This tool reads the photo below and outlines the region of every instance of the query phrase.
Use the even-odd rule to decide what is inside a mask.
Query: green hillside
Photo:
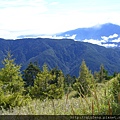
[[[6,40],[0,39],[0,59],[1,61],[6,53],[9,49],[16,59],[17,60],[15,60],[17,64],[22,64],[22,69],[25,69],[28,64],[32,61],[33,62],[38,62],[38,63],[41,68],[43,64],[46,62],[50,69],[57,66],[60,69],[66,74],[69,74],[78,76],[79,73],[77,72],[79,69],[80,64],[84,58],[88,67],[94,72],[94,71],[98,71],[101,64],[104,64],[105,68],[109,71],[110,74],[114,72],[119,72],[120,70],[120,49],[118,48],[115,49],[111,48],[107,48],[96,45],[95,45],[88,43],[81,42],[75,41],[68,39],[63,39],[59,40],[44,38],[45,39],[39,38],[35,39],[28,39],[10,40]],[[0,62],[0,66],[2,67],[2,65]]]

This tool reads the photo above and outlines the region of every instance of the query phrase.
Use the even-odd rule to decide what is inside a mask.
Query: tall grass
[[[120,104],[120,94],[118,95],[118,99],[119,103],[118,104],[114,102],[113,98],[110,96],[108,96],[108,91],[105,85],[103,84],[98,84],[96,88],[92,90],[91,91],[91,96],[85,96],[80,94],[78,98],[71,97],[70,94],[65,95],[62,99],[52,99],[54,100],[45,99],[44,101],[38,100],[40,99],[35,99],[31,101],[32,102],[27,105],[22,107],[16,107],[8,110],[2,109],[0,112],[1,115],[107,115],[120,114],[119,112]]]

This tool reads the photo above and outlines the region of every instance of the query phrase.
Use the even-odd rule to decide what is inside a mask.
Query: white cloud
[[[103,44],[101,45],[108,48],[109,47],[117,47],[117,45],[115,44]]]
[[[118,37],[118,34],[112,34],[114,35],[110,35],[109,38],[113,38]]]
[[[112,42],[118,42],[116,43],[120,42],[120,37],[117,39],[112,40]]]
[[[110,42],[112,43],[106,43],[109,42],[105,40],[107,39],[97,40],[91,39],[87,39],[83,40],[83,42],[87,42],[90,43],[95,44],[106,47],[117,47],[117,44],[114,44],[120,42],[120,37],[117,39],[115,39]],[[111,35],[110,37],[114,38],[112,37],[114,36],[115,37],[119,36],[114,34],[113,36]],[[108,38],[107,36],[106,38]],[[104,37],[103,36],[103,38],[104,38]]]
[[[81,27],[88,27],[93,26],[96,24],[101,24],[109,22],[120,24],[120,11],[114,11],[117,9],[119,10],[119,6],[116,6],[116,9],[111,8],[112,7],[106,6],[106,7],[101,5],[97,7],[97,2],[93,0],[93,2],[89,2],[85,0],[84,2],[83,2],[79,0],[75,0],[78,2],[74,2],[69,0],[60,1],[54,0],[0,0],[0,29],[4,29],[4,33],[3,35],[1,31],[0,35],[6,37],[11,37],[10,33],[14,34],[13,36],[17,35],[26,34],[49,34],[63,32],[68,30],[75,29]],[[98,28],[101,26],[95,26]],[[17,32],[12,32],[12,31],[16,31]]]
[[[75,40],[76,35],[68,36],[63,37],[63,36],[50,35],[41,35],[36,37],[46,38],[59,39],[63,39],[68,38],[66,39],[71,39]]]
[[[114,34],[107,37],[108,36],[103,36],[101,37],[106,43],[109,39],[110,38],[114,38],[118,37],[118,34]]]
[[[106,41],[108,41],[109,37],[103,36],[101,38]]]
[[[104,41],[102,40],[98,40],[90,39],[86,39],[82,41],[85,42],[86,42],[99,45],[102,46],[102,44],[100,44]]]
[[[99,40],[89,39],[90,40],[85,39],[85,40],[82,41],[85,42],[86,42],[99,45],[99,46],[110,47],[117,47],[117,45],[113,43],[112,45],[112,43],[110,44],[106,43],[102,40],[97,41]]]

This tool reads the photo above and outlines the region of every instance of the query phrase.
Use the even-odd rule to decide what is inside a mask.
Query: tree
[[[104,65],[101,64],[99,74],[99,82],[102,82],[109,79],[108,72],[109,71],[105,70]]]
[[[30,92],[32,97],[35,98],[45,99],[46,98],[53,99],[57,98],[61,98],[63,94],[63,77],[61,72],[59,71],[60,72],[56,71],[49,71],[47,66],[45,63],[43,66],[43,71],[40,73],[38,73],[34,82],[34,86],[32,88],[31,86]]]
[[[26,83],[26,86],[33,86],[34,84],[34,80],[36,77],[36,76],[40,71],[40,70],[37,64],[34,63],[34,64],[31,62],[30,62],[27,68],[24,70],[23,75],[23,79]]]
[[[109,81],[107,82],[108,86],[107,85],[108,89],[109,96],[112,96],[113,94],[114,100],[114,101],[118,103],[119,102],[120,104],[120,74],[117,75],[117,76],[113,78]]]
[[[37,98],[44,99],[47,97],[48,83],[48,81],[52,79],[52,75],[50,74],[49,73],[48,68],[46,64],[44,64],[43,67],[43,71],[42,71],[39,73],[37,75],[34,81],[34,86],[31,87],[30,92],[30,93],[33,98]]]
[[[49,92],[50,98],[57,98],[55,99],[59,98],[63,98],[62,97],[64,93],[64,75],[62,71],[57,69],[58,68],[55,68],[51,70],[50,73],[53,77],[53,79],[49,81],[50,87],[49,89],[51,90]]]
[[[1,93],[0,97],[1,95],[0,100],[0,105],[6,108],[11,107],[15,107],[13,106],[20,105],[18,106],[22,105],[22,102],[23,102],[22,99],[24,98],[22,97],[24,90],[24,82],[22,78],[21,72],[20,71],[20,67],[22,66],[17,65],[14,63],[14,59],[12,59],[12,57],[9,51],[7,55],[7,56],[3,61],[4,69],[3,67],[0,71],[0,88],[1,92],[0,93]],[[22,101],[21,103],[20,101],[21,101]]]
[[[65,86],[65,91],[67,94],[71,92],[73,90],[73,86],[76,81],[76,77],[74,76],[70,76],[68,73],[65,77],[65,81],[64,84],[65,82],[64,88]]]
[[[5,89],[3,89],[6,93],[7,91],[11,93],[15,93],[17,92],[22,93],[24,90],[24,82],[22,78],[22,76],[20,70],[21,66],[17,65],[14,63],[14,59],[12,59],[12,57],[10,53],[8,52],[7,56],[3,61],[4,68],[1,69],[0,74],[0,79],[3,83],[4,86],[2,87]]]
[[[80,67],[80,72],[77,82],[76,81],[75,85],[77,89],[80,94],[87,95],[88,94],[89,96],[90,92],[91,91],[89,90],[93,88],[94,80],[93,76],[86,65],[85,61],[83,60]]]
[[[95,71],[94,74],[94,78],[96,82],[99,82],[99,72]]]

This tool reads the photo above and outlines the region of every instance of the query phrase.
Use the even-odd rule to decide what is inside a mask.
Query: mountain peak
[[[107,23],[103,24],[98,24],[92,27],[86,28],[80,28],[72,30],[62,33],[56,36],[60,37],[58,36],[67,37],[65,38],[69,37],[69,38],[75,35],[75,38],[74,39],[78,41],[89,42],[95,44],[96,44],[107,47],[119,47],[120,35],[120,26],[112,23]],[[113,37],[116,36],[118,37]],[[104,38],[106,39],[103,39]]]

